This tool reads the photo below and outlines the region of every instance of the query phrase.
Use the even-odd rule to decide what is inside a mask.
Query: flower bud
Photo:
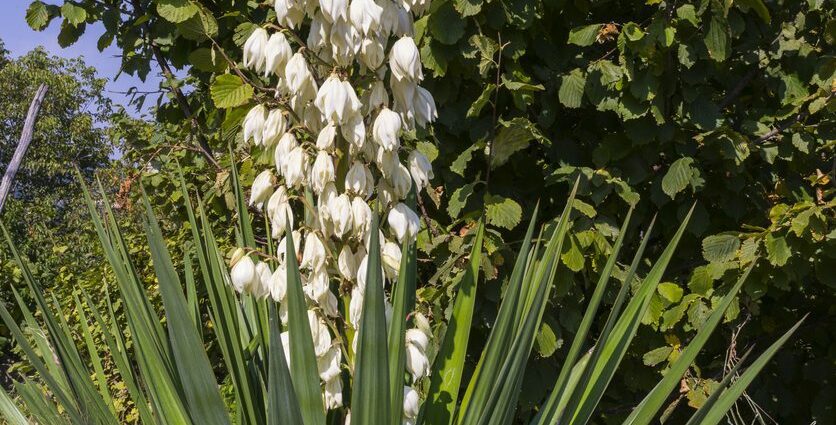
[[[388,151],[396,151],[400,146],[399,137],[401,130],[401,121],[400,117],[396,112],[384,107],[379,113],[374,122],[372,133],[374,141],[384,149]]]
[[[398,163],[398,167],[393,174],[392,181],[394,191],[398,199],[405,199],[411,189],[412,179],[408,170],[403,164]]]
[[[272,299],[277,302],[283,302],[286,296],[287,288],[287,269],[285,264],[281,263],[271,275],[269,282],[269,288]]]
[[[414,41],[411,37],[403,36],[391,47],[389,64],[393,77],[399,81],[404,79],[415,82],[423,80],[422,66],[420,59],[420,54]]]
[[[411,241],[416,236],[420,226],[419,218],[418,215],[403,203],[398,203],[389,213],[388,218],[388,222],[392,231],[396,236],[399,242],[403,242],[404,237],[408,237]]]
[[[400,267],[402,253],[400,247],[396,244],[394,242],[386,241],[382,248],[382,254],[381,258],[384,268],[384,272],[389,279],[393,279],[397,278]]]
[[[272,275],[272,273],[268,264],[264,262],[259,262],[255,265],[255,269],[257,277],[257,282],[251,286],[251,294],[257,298],[262,298],[270,294],[270,282]]]
[[[266,117],[266,110],[264,106],[259,104],[249,110],[242,123],[244,135],[244,141],[247,142],[252,139],[255,145],[261,145],[263,141],[263,134]]]
[[[317,155],[311,171],[311,184],[315,193],[317,194],[321,193],[324,189],[327,183],[333,182],[335,178],[335,173],[333,160],[329,154],[324,150],[320,150]]]
[[[273,175],[270,169],[265,169],[254,179],[251,190],[251,195],[249,201],[249,205],[256,205],[260,207],[270,196],[273,191]]]
[[[352,281],[355,279],[357,270],[356,271],[357,265],[354,254],[346,243],[342,248],[338,257],[338,269],[342,277],[347,280]]]
[[[413,388],[408,386],[404,386],[403,391],[404,391],[403,402],[403,414],[406,419],[416,419],[420,411],[420,398],[418,392]]]

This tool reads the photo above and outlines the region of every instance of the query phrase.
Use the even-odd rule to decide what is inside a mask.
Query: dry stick
[[[0,184],[0,212],[2,212],[6,199],[9,193],[15,176],[22,162],[33,136],[35,121],[48,88],[47,84],[41,84],[36,93],[29,107],[25,120],[24,125],[18,145],[7,168]]]

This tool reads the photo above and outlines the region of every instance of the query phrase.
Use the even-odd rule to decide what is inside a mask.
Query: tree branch
[[[16,174],[23,160],[25,154],[33,137],[35,121],[48,89],[47,84],[41,84],[36,93],[31,103],[27,113],[19,142],[0,183],[0,213],[2,211]]]

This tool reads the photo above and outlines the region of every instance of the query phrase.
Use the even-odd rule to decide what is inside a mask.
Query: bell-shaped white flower
[[[249,290],[253,285],[257,284],[259,277],[257,273],[256,274],[255,264],[249,256],[244,255],[234,263],[230,272],[230,277],[233,287],[239,294]]]
[[[293,29],[297,27],[302,21],[304,17],[304,11],[298,0],[274,0],[273,4],[277,20],[280,25]]]
[[[416,95],[417,87],[418,87],[416,83],[405,79],[403,80],[399,80],[392,76],[389,80],[393,98],[394,100],[394,109],[403,115],[407,122],[411,119],[414,119],[414,114],[413,110],[414,106],[414,99]]]
[[[335,235],[340,238],[346,235],[353,228],[353,215],[351,201],[349,197],[344,193],[335,198],[329,203],[328,207],[330,211],[331,221],[333,224],[333,230]]]
[[[366,165],[359,161],[355,160],[347,173],[345,179],[345,187],[348,191],[361,196],[367,192],[367,185],[374,182],[368,182],[367,179]]]
[[[342,246],[337,262],[340,275],[345,279],[351,281],[355,280],[357,269],[357,264],[355,260],[355,255],[347,244]]]
[[[383,43],[379,37],[368,37],[366,38],[362,39],[359,58],[364,66],[371,70],[376,70],[382,65],[385,55]]]
[[[279,139],[279,138],[285,134],[287,126],[287,122],[284,115],[280,109],[274,109],[268,112],[267,118],[264,124],[263,129],[262,144],[267,147],[272,147]]]
[[[345,67],[350,66],[356,54],[360,48],[361,34],[350,23],[347,19],[340,18],[334,22],[331,28],[329,39],[332,57],[337,64]]]
[[[361,114],[357,113],[350,116],[347,122],[341,126],[341,133],[346,140],[350,143],[351,148],[356,149],[361,148],[365,145],[366,132],[365,123]]]
[[[329,283],[329,277],[327,272],[323,267],[312,272],[306,281],[303,289],[310,299],[317,301],[326,298],[323,296],[330,292]]]
[[[314,78],[304,57],[301,53],[297,52],[291,57],[286,66],[285,71],[285,80],[289,91],[295,95],[303,94],[303,98],[309,99],[310,91],[316,92]]]
[[[429,8],[430,4],[430,0],[402,0],[402,3],[405,9],[410,11],[416,16],[420,16],[424,14]]]
[[[280,241],[276,248],[276,255],[278,258],[280,263],[286,263],[287,235],[286,233],[285,235]],[[302,239],[301,232],[297,230],[293,230],[295,231],[290,232],[296,252],[294,253],[297,259],[300,259],[301,255],[301,243]]]
[[[416,185],[416,189],[420,190],[429,185],[429,180],[435,177],[434,176],[431,164],[429,160],[424,154],[417,150],[413,150],[409,155],[408,160],[410,173]]]
[[[259,72],[265,67],[265,60],[266,48],[268,41],[268,34],[265,29],[258,27],[253,31],[245,42],[243,48],[243,62],[244,66],[254,71]]]
[[[330,151],[334,149],[334,143],[336,135],[337,128],[333,123],[329,123],[320,131],[317,137],[316,144],[317,149],[324,151],[326,150]]]
[[[387,209],[395,203],[398,199],[396,195],[392,186],[383,179],[381,179],[378,184],[376,189],[377,191],[377,198],[383,208]]]
[[[389,279],[393,279],[397,278],[400,267],[401,259],[402,255],[400,247],[395,242],[386,241],[382,247],[382,254],[381,258],[385,274]]]
[[[340,18],[347,20],[348,18],[348,11],[349,7],[348,0],[319,0],[319,5],[323,15],[327,20],[328,22],[332,23],[336,21]]]
[[[355,330],[359,329],[360,321],[362,316],[364,295],[364,291],[358,286],[352,289],[350,302],[349,303],[349,321]],[[358,281],[359,279],[359,269],[358,271]],[[356,341],[356,334],[355,339]]]
[[[427,124],[433,122],[437,117],[437,112],[435,103],[431,93],[427,90],[417,85],[416,90],[416,94],[413,99],[413,110],[416,123],[421,127],[426,127]]]
[[[384,83],[381,81],[375,81],[368,91],[368,100],[366,103],[366,112],[367,114],[381,107],[388,107],[389,99]]]
[[[379,113],[374,122],[372,130],[372,134],[374,141],[384,149],[388,151],[395,151],[399,149],[400,145],[399,137],[401,130],[401,121],[400,117],[396,112],[384,107]]]
[[[420,398],[418,392],[413,388],[408,386],[404,386],[403,407],[403,414],[405,419],[416,419],[420,411]]]
[[[383,12],[383,8],[376,4],[374,0],[352,0],[350,7],[350,17],[352,25],[360,32],[367,35],[379,28]]]
[[[357,196],[352,199],[352,205],[353,227],[354,234],[363,239],[369,231],[372,219],[372,211],[368,204],[361,197]]]
[[[409,170],[402,164],[398,163],[398,166],[396,170],[392,175],[392,179],[391,180],[394,191],[398,199],[405,199],[411,189],[412,179]]]
[[[259,206],[270,197],[273,191],[273,175],[270,169],[265,169],[253,181],[249,203],[251,205],[257,205]]]
[[[339,345],[334,345],[322,356],[317,359],[318,370],[320,378],[321,379],[326,382],[339,377],[341,370],[340,364],[342,359],[342,354]]]
[[[348,118],[356,114],[360,110],[361,104],[350,84],[346,81],[342,81],[335,75],[331,75],[320,88],[315,99],[314,103],[326,119],[331,122],[340,123],[346,122]]]
[[[270,294],[270,282],[272,274],[269,265],[265,262],[259,262],[255,265],[255,269],[257,277],[257,283],[253,284],[250,293],[257,298],[262,298]]]
[[[397,30],[398,26],[398,9],[402,7],[397,3],[391,0],[380,0],[378,3],[382,9],[380,33],[382,37],[387,38]]]
[[[326,316],[331,317],[339,317],[340,313],[338,307],[337,298],[331,290],[327,291],[315,301],[320,306],[321,310]]]
[[[429,363],[426,352],[429,342],[427,335],[422,331],[414,328],[406,331],[406,369],[413,376],[413,383],[421,378],[429,375]]]
[[[392,47],[390,51],[390,57],[389,64],[393,77],[399,81],[404,79],[415,82],[423,80],[422,68],[419,51],[414,41],[411,37],[403,36]]]
[[[308,167],[309,169],[309,159],[307,154],[303,147],[298,146],[292,150],[288,156],[284,177],[287,185],[293,187],[300,187],[306,182]]]
[[[300,268],[306,268],[317,271],[323,268],[326,260],[326,253],[324,245],[316,233],[308,233],[305,239],[305,241],[302,260],[300,264]]]
[[[335,177],[334,163],[332,158],[325,150],[320,150],[317,155],[311,171],[311,184],[315,193],[318,194],[322,192],[327,184],[334,181]]]
[[[316,52],[320,52],[325,45],[330,36],[330,23],[326,19],[322,13],[316,13],[312,19],[310,28],[306,42],[308,48]]]
[[[279,76],[283,76],[286,65],[293,53],[291,47],[284,34],[280,32],[276,32],[270,36],[265,48],[265,69],[264,76],[267,77],[272,74]]]
[[[413,37],[414,33],[414,19],[412,14],[408,9],[403,7],[400,7],[396,9],[397,14],[397,26],[393,34],[399,36],[404,36]]]
[[[326,409],[331,410],[339,408],[343,405],[342,384],[340,377],[335,378],[325,382],[323,395]]]
[[[294,226],[294,220],[292,210],[289,203],[287,192],[284,186],[279,186],[270,197],[267,204],[267,213],[270,220],[272,235],[275,238],[281,237],[284,233],[287,225]]]
[[[297,139],[292,132],[286,132],[279,140],[274,152],[274,161],[278,176],[285,176],[289,159],[290,153],[299,146]]]
[[[283,302],[286,296],[287,290],[287,269],[285,263],[280,263],[276,270],[271,274],[269,282],[269,289],[272,299],[277,302]]]
[[[266,109],[263,105],[259,104],[249,110],[242,123],[244,135],[244,141],[246,142],[252,139],[256,145],[261,145],[263,141],[263,134],[266,118]]]
[[[416,236],[420,227],[420,224],[418,215],[403,203],[398,203],[389,213],[388,218],[388,222],[392,231],[396,236],[399,242],[403,242],[404,238],[407,237],[411,240]]]

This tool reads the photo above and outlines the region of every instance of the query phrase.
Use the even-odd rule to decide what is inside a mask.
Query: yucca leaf
[[[15,392],[20,396],[30,413],[37,419],[36,423],[40,424],[59,425],[70,425],[71,422],[66,419],[58,409],[58,408],[49,398],[47,394],[45,394],[40,386],[25,377],[24,382],[15,384]]]
[[[673,389],[680,383],[680,379],[693,362],[713,332],[717,325],[721,322],[728,307],[736,296],[738,292],[756,263],[754,260],[749,267],[741,276],[733,287],[725,296],[699,330],[697,334],[680,354],[676,361],[669,367],[663,378],[631,413],[624,423],[626,425],[646,425],[650,423]]]
[[[304,425],[320,425],[325,423],[325,415],[320,386],[320,381],[310,325],[308,319],[307,305],[303,291],[298,263],[296,258],[293,237],[288,234],[286,241],[287,290],[290,367],[293,384],[301,409]],[[287,222],[287,229],[291,228]]]
[[[485,347],[482,353],[463,397],[456,423],[463,424],[475,420],[478,413],[485,405],[490,389],[490,384],[493,383],[502,361],[507,356],[507,348],[511,343],[515,326],[511,321],[515,314],[522,284],[523,275],[527,266],[531,247],[531,241],[536,224],[539,208],[539,202],[535,207],[508,283],[504,292],[495,324],[492,329]]]
[[[693,210],[693,206],[666,248],[657,260],[634,294],[612,329],[611,336],[604,340],[600,340],[595,350],[600,350],[599,355],[595,355],[588,365],[581,381],[583,385],[576,388],[559,423],[580,424],[587,423],[599,401],[606,389],[637,331],[639,325],[644,314],[682,235],[686,228]],[[628,280],[624,285],[630,285]]]
[[[406,355],[405,336],[407,325],[407,315],[414,310],[417,273],[417,252],[415,243],[405,238],[400,249],[402,253],[397,282],[392,289],[392,313],[388,335],[390,403],[391,424],[401,421],[403,411],[404,383]],[[407,198],[407,205],[414,209],[416,193],[414,184]]]
[[[477,225],[469,260],[464,274],[459,283],[452,313],[441,345],[434,362],[430,378],[430,387],[428,398],[423,406],[422,413],[423,423],[434,425],[444,425],[452,422],[458,400],[458,396],[471,327],[481,260],[484,223],[480,220]]]
[[[178,369],[178,374],[190,415],[194,423],[223,425],[230,424],[230,419],[227,413],[209,360],[187,304],[179,278],[175,270],[158,223],[146,196],[143,190],[143,200],[146,211],[145,228],[150,249],[151,257],[166,315],[169,339]]]
[[[577,180],[543,254],[532,274],[526,274],[522,280],[531,282],[524,286],[534,294],[527,297],[532,300],[529,305],[516,307],[525,309],[522,324],[518,329],[508,353],[494,381],[490,384],[491,389],[477,424],[501,424],[510,423],[515,411],[527,363],[551,292],[565,237],[570,226],[569,218],[573,209],[574,199],[578,185]]]
[[[29,425],[29,422],[24,415],[15,404],[2,386],[0,386],[0,415],[7,421],[9,425]]]
[[[280,335],[281,331],[280,319],[275,303],[269,303],[269,310],[270,342],[268,354],[268,378],[267,425],[303,424],[302,416],[291,378]]]
[[[719,397],[730,384],[733,379],[737,376],[737,373],[752,352],[754,347],[750,347],[726,374],[721,382],[717,385],[715,389],[695,413],[690,418],[686,425],[691,425],[698,424],[713,407]]]
[[[366,284],[364,292],[363,305],[359,328],[355,338],[358,338],[351,403],[352,423],[360,425],[371,425],[384,424],[391,420],[389,375],[386,322],[378,226],[378,219],[374,216],[370,230],[371,234],[367,264]]]
[[[113,407],[113,402],[109,391],[107,379],[104,372],[104,368],[88,322],[87,317],[84,311],[84,307],[77,295],[73,292],[72,296],[79,316],[78,321],[81,328],[81,333],[84,338],[90,360],[94,370],[98,386],[99,393],[105,403],[110,409],[112,413],[115,417],[116,413]]]
[[[728,389],[722,391],[722,387],[717,389],[722,392],[712,404],[699,409],[687,424],[712,425],[716,425],[724,418],[727,413],[757,375],[783,345],[805,320],[808,315],[806,315],[800,320],[753,362]],[[703,412],[700,412],[703,408],[707,410]],[[696,421],[693,417],[697,417]]]
[[[575,365],[586,341],[588,332],[596,316],[602,298],[619,254],[630,220],[633,210],[632,206],[628,211],[612,249],[610,256],[605,264],[590,300],[563,364],[551,394],[541,409],[542,414],[551,415],[558,410],[558,405],[563,396],[571,372],[575,370]]]

